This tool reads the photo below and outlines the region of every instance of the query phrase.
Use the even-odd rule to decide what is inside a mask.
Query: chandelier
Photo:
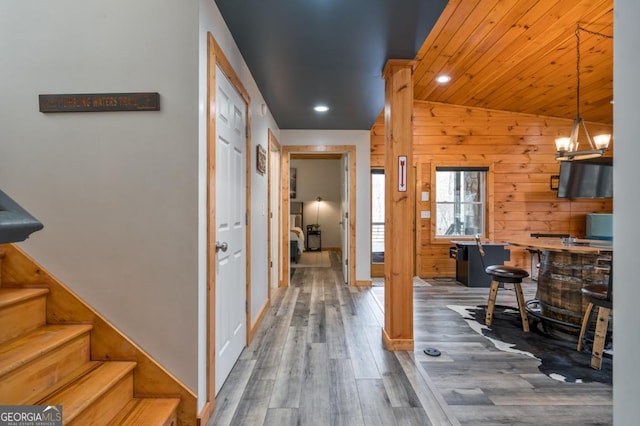
[[[555,140],[557,152],[555,159],[561,161],[580,160],[601,157],[608,148],[611,138],[611,134],[600,134],[593,137],[590,136],[580,112],[580,31],[584,31],[590,34],[611,38],[612,36],[591,31],[584,28],[578,24],[575,31],[576,39],[576,106],[577,114],[574,120],[570,136],[557,138]],[[585,137],[589,145],[589,149],[583,150],[579,150],[579,138],[580,128],[584,129]]]

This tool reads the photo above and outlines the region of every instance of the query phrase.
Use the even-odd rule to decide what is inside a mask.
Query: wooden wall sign
[[[160,110],[160,102],[159,93],[155,92],[142,92],[140,93],[116,93],[94,94],[43,94],[39,95],[39,111],[44,113],[55,112],[98,112],[121,111],[156,111]]]
[[[402,156],[398,156],[398,192],[407,192],[407,156]]]

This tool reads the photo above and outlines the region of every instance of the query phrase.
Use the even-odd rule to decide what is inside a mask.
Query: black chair
[[[589,300],[583,319],[577,345],[577,350],[581,351],[585,340],[585,336],[588,326],[592,321],[593,306],[598,307],[595,330],[593,336],[592,348],[591,367],[595,369],[601,369],[602,361],[607,334],[609,319],[612,311],[613,291],[613,268],[612,263],[606,268],[609,274],[608,279],[608,284],[594,284],[583,287],[581,291]]]
[[[529,326],[527,312],[521,285],[523,279],[529,276],[528,272],[522,269],[505,265],[495,265],[485,266],[484,259],[485,253],[479,235],[475,237],[481,260],[486,273],[492,278],[485,321],[485,323],[489,328],[492,323],[494,310],[498,291],[500,284],[509,283],[514,284],[515,291],[524,332],[529,332]]]

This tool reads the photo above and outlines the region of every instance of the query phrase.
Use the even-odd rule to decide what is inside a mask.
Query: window
[[[488,167],[436,167],[436,237],[460,236],[467,237],[472,237],[478,234],[485,237],[486,209],[486,187]]]
[[[384,252],[385,244],[384,240],[385,226],[385,177],[384,170],[380,169],[373,169],[371,172],[371,244],[372,254],[371,252],[372,263],[380,264],[384,264]]]

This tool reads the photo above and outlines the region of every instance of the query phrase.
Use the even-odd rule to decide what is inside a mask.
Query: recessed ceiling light
[[[438,76],[437,76],[435,80],[439,83],[442,84],[449,83],[447,82],[451,81],[451,77],[449,75],[443,74]]]
[[[324,105],[318,105],[314,107],[314,110],[317,112],[327,112],[329,109],[329,107]]]

